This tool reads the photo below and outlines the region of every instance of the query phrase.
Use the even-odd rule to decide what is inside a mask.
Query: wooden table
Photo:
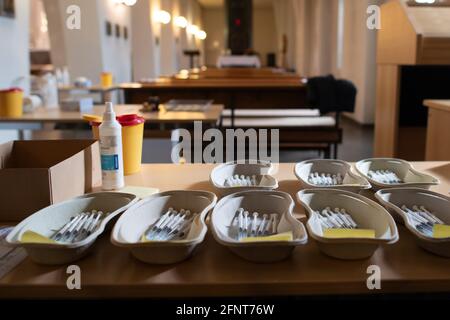
[[[376,293],[366,288],[367,266],[380,265],[382,280],[380,293],[450,292],[450,260],[427,253],[415,244],[413,238],[405,228],[399,226],[400,240],[395,244],[379,248],[371,259],[356,261],[343,261],[330,258],[320,253],[314,240],[310,238],[308,244],[295,249],[292,257],[284,261],[270,264],[256,264],[244,261],[216,242],[208,232],[207,238],[192,258],[179,264],[160,266],[148,265],[134,259],[127,250],[115,247],[109,242],[109,233],[99,239],[90,255],[75,263],[81,267],[82,290],[66,290],[66,266],[40,266],[27,259],[0,281],[0,297],[40,298],[49,297],[63,298],[72,297],[180,297],[247,296],[306,295],[323,294],[363,294]],[[204,190],[213,190],[208,180],[213,165],[191,165],[156,164],[144,165],[141,173],[126,178],[127,184],[156,187],[163,191],[179,189]],[[450,162],[415,163],[416,168],[432,174],[441,180],[441,185],[431,188],[446,195],[450,189]],[[293,173],[294,164],[281,164],[277,177],[280,183],[280,190],[289,192],[293,197],[301,188]],[[302,208],[296,204],[295,215],[303,216]]]
[[[216,77],[193,79],[162,78],[153,82],[145,83],[134,83],[122,84],[121,87],[124,91],[125,103],[143,103],[151,96],[158,96],[162,102],[166,102],[172,99],[212,99],[215,103],[222,104],[227,108],[232,110],[232,117],[234,114],[234,110],[238,108],[276,109],[277,108],[300,108],[306,106],[306,86],[302,81],[300,77],[286,77],[272,78],[258,77],[250,78]]]
[[[171,111],[149,112],[141,112],[142,105],[119,105],[113,106],[117,115],[133,114],[137,114],[145,118],[146,123],[155,124],[178,124],[191,123],[195,121],[200,121],[210,125],[216,125],[220,120],[223,109],[223,105],[214,105],[210,106],[205,112],[193,112]],[[26,114],[20,117],[0,117],[0,123],[8,123],[6,122],[21,123],[33,122],[42,123],[85,123],[82,117],[83,113],[79,112],[73,112],[63,111],[59,109],[52,109],[40,108],[32,113]],[[104,106],[94,106],[91,112],[85,112],[87,113],[101,116],[104,111]]]
[[[426,161],[446,161],[450,160],[450,100],[425,100],[424,104],[428,109],[428,124],[427,129],[426,152]]]
[[[112,101],[112,95],[111,97],[112,92],[121,90],[120,86],[119,85],[115,85],[106,87],[100,85],[96,85],[88,87],[82,88],[84,87],[78,87],[72,85],[68,86],[59,86],[57,90],[61,93],[66,93],[71,94],[74,92],[85,92],[95,94],[100,94],[101,100],[99,102],[103,104],[108,101]]]
[[[244,79],[286,79],[301,80],[301,77],[295,73],[291,72],[286,72],[285,70],[278,68],[209,68],[204,67],[188,70],[183,70],[174,76],[174,78],[181,79],[215,79],[219,78]]]

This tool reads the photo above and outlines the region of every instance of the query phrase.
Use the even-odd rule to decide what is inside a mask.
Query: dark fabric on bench
[[[344,79],[335,79],[333,75],[326,76],[314,77],[308,79],[307,88],[307,102],[309,106],[319,109],[321,114],[325,114],[331,112],[354,112],[355,105],[356,101],[357,89],[352,82]]]

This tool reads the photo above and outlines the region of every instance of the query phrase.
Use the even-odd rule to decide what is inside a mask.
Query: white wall
[[[267,65],[267,53],[276,53],[277,49],[277,38],[275,22],[274,11],[272,7],[267,8],[265,7],[263,8],[254,8],[253,13],[253,49],[260,55],[261,61],[263,65]]]
[[[15,19],[0,17],[0,40],[2,44],[0,51],[0,89],[8,88],[13,85],[21,87],[28,94],[30,85],[29,78],[30,67],[29,56],[29,21],[30,5],[28,0],[16,1],[16,14]],[[18,138],[18,133],[15,129],[14,125],[2,125],[0,132],[0,143],[4,143]],[[19,83],[13,82],[20,77],[25,77],[25,80]],[[3,130],[6,128],[11,128],[11,130]]]
[[[111,0],[44,0],[45,7],[49,24],[49,31],[51,46],[51,53],[53,62],[56,67],[68,66],[72,81],[76,78],[82,76],[89,78],[95,84],[100,83],[100,73],[106,71],[112,72],[117,82],[126,82],[131,80],[131,23],[130,8],[116,4]],[[78,5],[81,10],[81,30],[72,30],[66,28],[67,8],[71,5]],[[115,37],[115,24],[119,24],[123,35],[123,27],[127,25],[129,33],[129,39],[125,40],[122,35],[119,39]],[[107,36],[105,24],[107,20],[113,24],[113,36]]]
[[[205,30],[207,32],[208,36],[205,42],[205,64],[208,66],[216,66],[218,58],[227,47],[227,27],[225,19],[225,10],[222,8],[211,8],[205,9],[205,7],[202,11],[202,17]]]
[[[16,15],[15,19],[0,17],[0,40],[2,44],[0,52],[0,88],[5,88],[10,87],[13,83],[13,81],[20,77],[26,77],[27,79],[19,84],[26,92],[29,90],[29,78],[28,78],[30,70],[29,53],[29,0],[22,0],[20,1],[16,1]]]
[[[161,0],[161,9],[166,11],[170,13],[172,17],[172,21],[168,24],[160,25],[160,48],[161,52],[160,59],[161,70],[160,71],[162,76],[170,76],[177,72],[177,52],[176,47],[175,28],[173,24],[173,20],[175,15],[174,10],[175,4],[173,0]]]
[[[291,1],[292,9],[295,13],[295,18],[297,26],[295,37],[297,42],[295,64],[300,75],[309,77],[333,73],[336,77],[351,80],[356,86],[358,90],[355,112],[348,115],[358,122],[366,124],[374,123],[375,98],[376,60],[376,31],[368,29],[366,25],[367,15],[366,11],[368,6],[372,4],[380,4],[385,0],[344,0],[343,60],[341,66],[338,65],[337,49],[338,45],[337,39],[338,9],[339,0],[286,0]]]
[[[203,42],[190,35],[187,34],[186,29],[181,29],[175,26],[173,22],[175,17],[180,15],[185,17],[189,21],[203,29],[200,6],[196,0],[140,0],[132,9],[132,22],[134,33],[132,50],[133,62],[133,79],[137,81],[146,78],[155,78],[161,76],[170,76],[182,69],[189,68],[189,59],[181,53],[187,49],[197,49],[203,52]],[[159,10],[165,10],[171,14],[172,19],[169,24],[163,25],[156,23],[153,19],[154,14]],[[199,64],[203,65],[203,56]]]
[[[343,54],[344,58],[342,69],[337,70],[337,74],[342,77],[352,80],[358,88],[357,106],[355,112],[352,116],[355,120],[361,123],[370,124],[374,122],[376,82],[376,30],[370,30],[366,27],[367,15],[366,11],[368,6],[372,4],[381,4],[384,0],[345,0],[345,21]]]
[[[45,26],[45,22],[47,21],[44,6],[42,0],[32,0],[30,4],[30,20],[29,30],[30,34],[30,50],[50,50],[50,40],[48,34],[48,27]]]
[[[150,1],[138,1],[136,5],[131,10],[131,17],[132,29],[134,30],[132,39],[132,60],[133,80],[138,81],[144,78],[155,78],[159,72],[159,66],[157,62],[159,59],[159,49],[156,43],[155,27],[149,18],[154,13],[155,7],[150,5]]]
[[[99,13],[98,17],[99,29],[99,34],[101,41],[102,61],[103,71],[108,72],[112,72],[117,82],[129,82],[131,79],[131,45],[132,41],[131,12],[131,8],[121,5],[116,5],[110,0],[100,0],[98,5]],[[117,23],[120,27],[121,31],[121,37],[117,38],[114,32],[114,36],[107,36],[105,30],[105,25],[106,21],[111,22],[114,28]],[[128,30],[128,39],[124,39],[123,35],[125,25]]]

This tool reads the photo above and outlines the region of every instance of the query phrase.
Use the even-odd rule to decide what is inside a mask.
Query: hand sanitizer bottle
[[[124,187],[123,159],[122,150],[122,129],[120,123],[116,120],[116,116],[111,102],[107,102],[105,111],[103,115],[103,119],[102,123],[99,127],[102,176],[102,189],[107,191],[120,189]]]

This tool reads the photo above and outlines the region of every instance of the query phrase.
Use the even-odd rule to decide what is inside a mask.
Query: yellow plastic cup
[[[82,116],[84,120],[88,121],[91,126],[93,135],[93,137],[95,140],[99,140],[100,138],[99,131],[99,127],[102,122],[102,116],[87,114],[85,114]]]
[[[107,88],[113,86],[113,74],[110,72],[103,72],[101,75],[101,86],[105,88]]]
[[[135,114],[118,116],[117,119],[122,127],[122,148],[124,167],[124,174],[127,175],[138,173],[141,169],[142,152],[144,128],[145,119]],[[83,119],[90,122],[92,129],[94,139],[99,140],[100,138],[99,131],[99,127],[102,122],[102,117],[100,116],[84,114]]]
[[[23,91],[19,88],[11,88],[9,89],[0,91],[0,116],[5,117],[12,117],[14,118],[23,116]]]
[[[135,114],[125,115],[117,117],[117,119],[122,126],[122,143],[123,151],[124,173],[125,175],[129,175],[134,174],[140,172],[141,168],[142,152],[143,141],[144,127],[145,119]]]

